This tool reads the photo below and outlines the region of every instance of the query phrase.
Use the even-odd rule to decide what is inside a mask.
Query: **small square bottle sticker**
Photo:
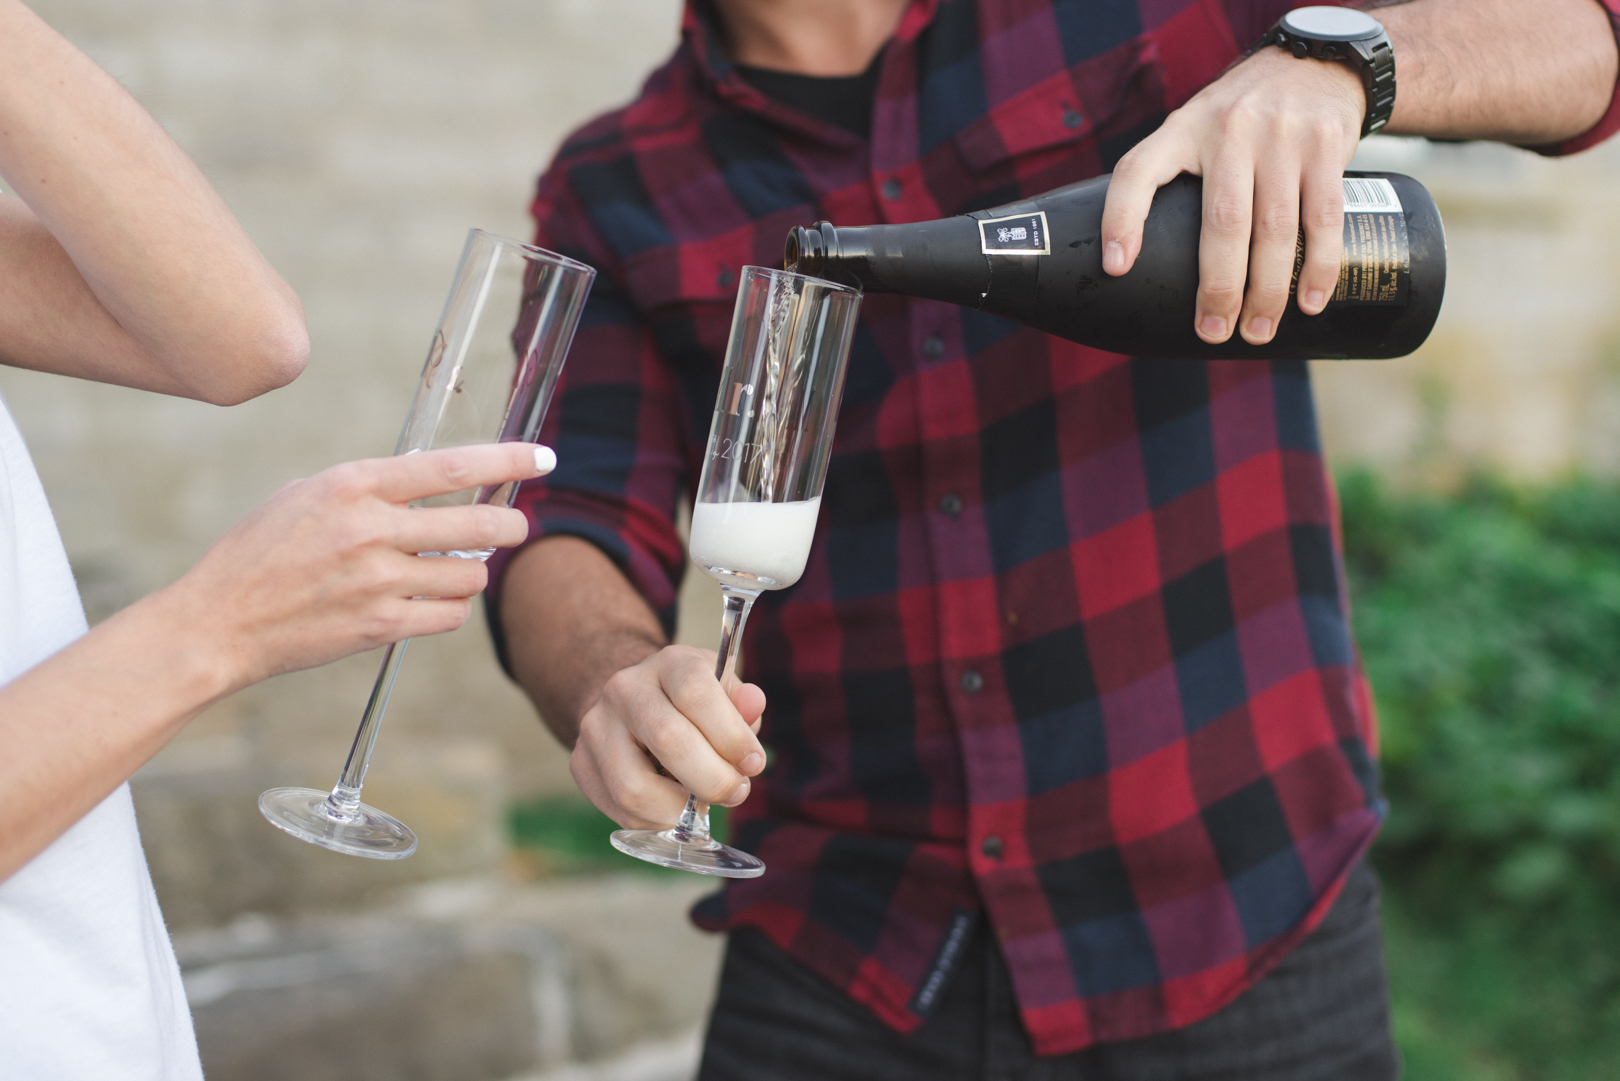
[[[984,254],[1011,255],[1050,255],[1050,246],[1046,215],[1042,212],[979,221],[981,237],[981,250]]]

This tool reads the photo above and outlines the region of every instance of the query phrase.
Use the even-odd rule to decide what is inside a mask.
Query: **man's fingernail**
[[[1124,254],[1123,247],[1118,241],[1110,241],[1105,244],[1103,259],[1103,264],[1105,271],[1116,272],[1122,269],[1124,265]]]
[[[746,799],[749,794],[751,787],[751,783],[749,779],[745,778],[729,798],[725,801],[724,806],[731,807],[738,805]]]
[[[743,759],[739,766],[740,772],[752,776],[765,766],[765,756],[758,752],[752,752]]]
[[[1325,300],[1325,295],[1323,291],[1319,289],[1313,289],[1307,292],[1305,299],[1306,306],[1313,310],[1319,310],[1324,306]]]
[[[1219,340],[1226,336],[1226,322],[1222,317],[1207,315],[1200,320],[1199,329],[1203,336],[1208,339]]]
[[[534,451],[535,465],[539,475],[545,475],[554,470],[557,464],[557,458],[555,452],[547,446],[536,446]]]
[[[1271,334],[1272,324],[1270,319],[1263,317],[1255,317],[1250,320],[1248,325],[1249,335],[1253,338],[1261,340],[1268,340]]]

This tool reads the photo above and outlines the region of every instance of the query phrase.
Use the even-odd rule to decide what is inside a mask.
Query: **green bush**
[[[515,803],[508,810],[508,833],[514,847],[533,861],[533,870],[540,875],[631,872],[667,875],[685,874],[624,855],[612,847],[608,836],[619,827],[583,796],[576,793]],[[710,807],[711,834],[721,839],[727,836],[726,807]]]
[[[1357,637],[1379,706],[1386,788],[1393,810],[1375,855],[1387,884],[1391,969],[1413,1076],[1568,1078],[1620,1076],[1620,676],[1620,488],[1582,479],[1536,489],[1476,478],[1455,495],[1396,494],[1368,473],[1341,478],[1347,564]]]

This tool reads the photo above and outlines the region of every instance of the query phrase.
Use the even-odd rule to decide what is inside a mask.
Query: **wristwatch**
[[[1251,53],[1273,44],[1287,50],[1297,57],[1346,62],[1358,73],[1364,85],[1367,106],[1361,136],[1365,137],[1381,129],[1390,118],[1396,94],[1395,62],[1391,44],[1382,24],[1366,13],[1355,9],[1325,6],[1310,6],[1296,9],[1285,14],[1255,46]]]

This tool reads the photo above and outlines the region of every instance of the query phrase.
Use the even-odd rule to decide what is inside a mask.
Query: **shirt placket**
[[[910,329],[919,377],[916,381],[922,445],[923,514],[936,583],[936,645],[941,689],[960,748],[966,799],[968,861],[994,921],[997,906],[993,881],[1007,854],[1024,851],[1019,825],[1027,787],[1020,740],[999,663],[1002,639],[997,587],[981,492],[976,410],[957,310],[944,304],[919,301],[911,304]]]
[[[936,586],[938,676],[961,750],[967,821],[966,856],[995,933],[1000,936],[998,874],[1007,858],[1027,855],[1021,831],[1022,809],[1028,792],[1018,732],[1000,668],[1001,622],[994,571],[980,490],[978,421],[959,309],[937,302],[911,301],[909,326],[922,446],[922,507]],[[877,218],[886,223],[924,221],[943,216],[926,187],[916,153],[919,137],[915,98],[897,102],[893,97],[881,102],[874,116],[870,181]]]

